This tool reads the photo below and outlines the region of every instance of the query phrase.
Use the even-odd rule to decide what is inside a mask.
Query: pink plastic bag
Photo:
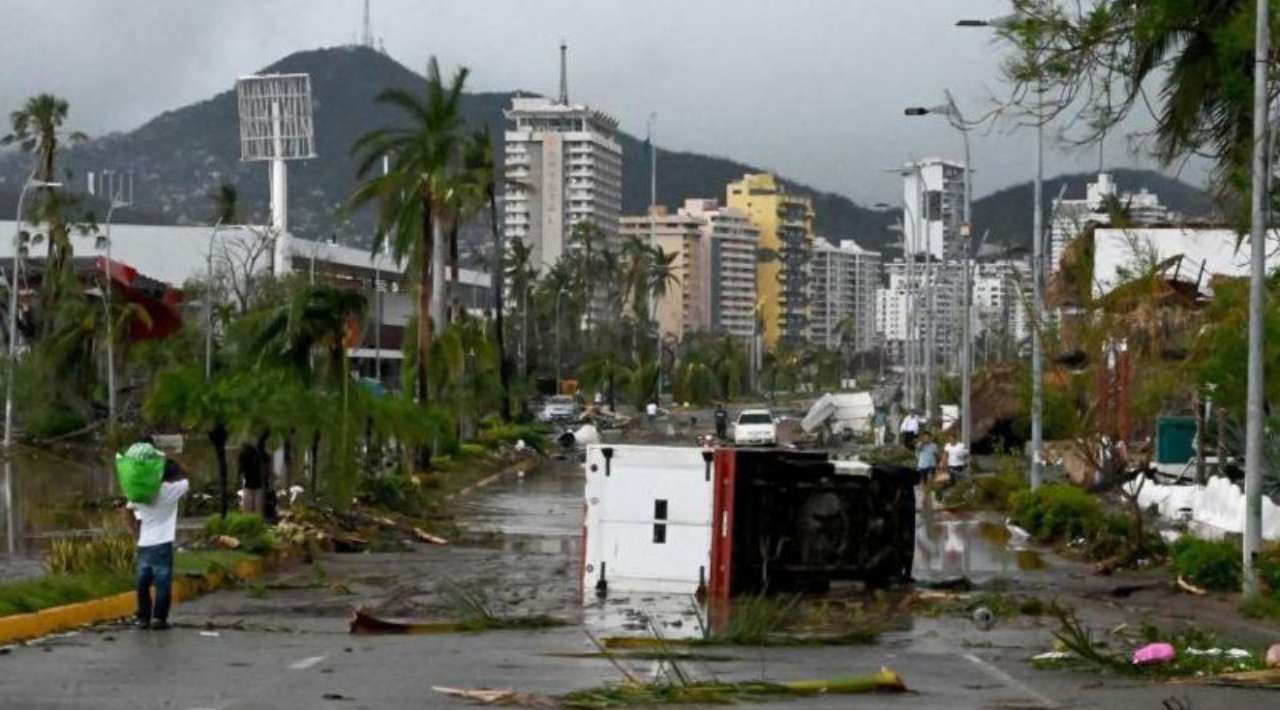
[[[1176,652],[1173,646],[1167,643],[1153,643],[1135,650],[1133,657],[1133,663],[1136,665],[1149,665],[1166,663],[1174,660],[1176,656]]]

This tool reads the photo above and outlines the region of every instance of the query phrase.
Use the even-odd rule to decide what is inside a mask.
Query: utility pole
[[[1254,81],[1250,254],[1251,264],[1249,300],[1245,474],[1245,517],[1243,529],[1243,594],[1246,599],[1256,598],[1262,592],[1257,568],[1257,556],[1261,548],[1263,442],[1265,418],[1264,381],[1264,325],[1266,301],[1266,265],[1265,224],[1268,166],[1268,113],[1269,13],[1268,0],[1257,0]]]

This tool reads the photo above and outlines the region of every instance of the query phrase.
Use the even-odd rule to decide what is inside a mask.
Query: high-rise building
[[[959,259],[962,255],[961,228],[964,222],[963,205],[966,177],[963,165],[935,157],[904,165],[901,172],[903,179],[903,222],[909,252],[917,255],[927,253],[938,259]]]
[[[760,231],[752,224],[744,210],[720,206],[714,199],[687,199],[680,213],[704,220],[702,227],[705,271],[701,274],[701,285],[707,305],[708,320],[705,325],[711,332],[726,334],[745,339],[751,338],[754,333],[754,311],[757,299],[757,253]]]
[[[676,281],[658,301],[656,309],[659,328],[664,337],[669,335],[681,338],[693,332],[727,333],[745,339],[752,335],[752,314],[755,301],[757,232],[743,211],[718,206],[714,199],[690,199],[673,215],[661,206],[654,207],[646,216],[630,216],[622,218],[622,237],[635,237],[674,256],[673,269]]]
[[[801,343],[809,336],[809,264],[813,250],[815,213],[810,198],[787,193],[771,173],[744,174],[743,179],[727,185],[727,206],[746,211],[751,222],[759,231],[760,262],[757,267],[757,290],[764,330],[763,335],[765,347],[773,350],[780,341]]]
[[[637,237],[649,245],[658,247],[668,256],[675,255],[672,267],[674,283],[668,285],[665,292],[656,304],[656,315],[661,335],[681,338],[688,333],[704,329],[708,320],[707,299],[703,298],[703,274],[707,269],[702,234],[703,220],[683,213],[669,214],[664,206],[651,207],[649,215],[622,217],[622,238]]]
[[[960,346],[961,324],[962,261],[927,263],[920,259],[913,265],[912,278],[908,283],[906,261],[895,260],[884,265],[888,285],[876,291],[876,320],[878,336],[888,355],[899,362],[903,359],[908,341],[914,342],[922,358],[928,357],[929,336],[932,331],[933,357],[937,366],[946,368],[955,367]]]
[[[811,342],[829,348],[841,347],[851,352],[862,352],[872,349],[876,343],[876,324],[875,293],[880,284],[880,254],[860,248],[854,240],[841,240],[837,247],[825,238],[817,238],[815,242],[810,271],[811,301]],[[846,324],[853,326],[851,331],[846,331]]]
[[[1086,197],[1082,199],[1054,199],[1052,207],[1050,245],[1048,256],[1050,260],[1045,269],[1046,276],[1060,270],[1063,255],[1069,243],[1077,237],[1090,222],[1108,226],[1112,220],[1111,207],[1124,212],[1126,221],[1136,225],[1149,225],[1168,221],[1176,216],[1160,203],[1158,196],[1143,188],[1135,193],[1120,193],[1112,175],[1108,173],[1099,173],[1096,181],[1086,184]]]
[[[505,134],[504,234],[508,243],[518,238],[530,247],[532,266],[542,271],[554,264],[564,251],[573,225],[584,220],[594,223],[604,235],[606,244],[616,242],[621,214],[622,171],[622,150],[617,138],[618,122],[613,117],[580,104],[569,104],[562,46],[561,95],[558,101],[538,96],[514,96],[511,108],[504,112],[507,124]]]

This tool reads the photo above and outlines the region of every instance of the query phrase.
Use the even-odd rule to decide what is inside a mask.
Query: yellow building
[[[726,203],[728,207],[744,210],[752,223],[759,231],[760,262],[757,269],[757,291],[765,348],[772,350],[781,341],[800,343],[808,336],[809,299],[808,268],[813,249],[815,214],[811,199],[802,196],[788,194],[771,173],[745,174],[742,179],[727,186]]]

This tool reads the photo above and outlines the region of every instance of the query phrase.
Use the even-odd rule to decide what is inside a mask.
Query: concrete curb
[[[450,501],[468,494],[478,489],[483,488],[508,475],[515,473],[530,473],[537,470],[542,464],[545,457],[539,454],[519,459],[500,471],[444,497],[444,501]]]
[[[46,609],[36,612],[0,617],[0,644],[4,644],[28,640],[104,621],[132,616],[135,611],[135,592],[129,591],[106,597]],[[288,561],[292,555],[286,550],[266,558],[240,561],[230,573],[220,568],[199,577],[180,577],[173,581],[173,602],[178,603],[218,589],[231,581],[252,579]]]

